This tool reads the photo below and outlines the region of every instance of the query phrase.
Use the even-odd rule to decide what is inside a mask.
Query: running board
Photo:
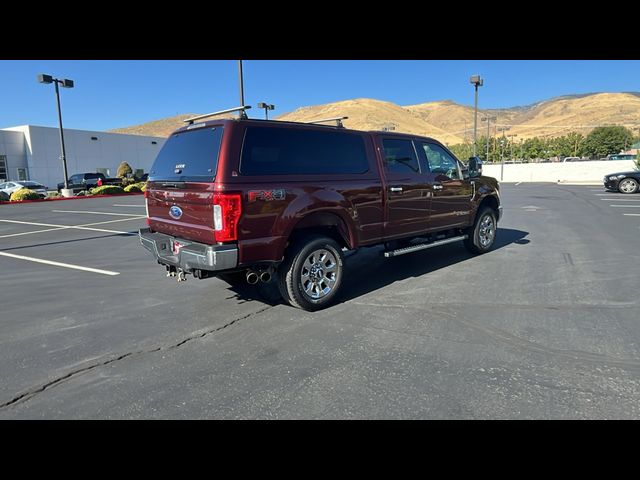
[[[402,255],[410,253],[417,251],[448,244],[467,239],[469,235],[464,235],[460,236],[454,237],[423,244],[420,244],[413,246],[403,248],[390,251],[383,251],[384,257],[388,258]]]

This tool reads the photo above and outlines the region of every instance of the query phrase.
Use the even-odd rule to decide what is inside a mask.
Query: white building
[[[118,165],[123,161],[127,161],[134,171],[141,170],[147,174],[166,138],[69,129],[64,128],[64,135],[68,175],[89,172],[100,172],[108,176],[115,176]],[[44,127],[27,125],[0,129],[0,182],[7,180],[30,180],[42,183],[50,189],[56,189],[58,183],[63,181],[59,128]]]

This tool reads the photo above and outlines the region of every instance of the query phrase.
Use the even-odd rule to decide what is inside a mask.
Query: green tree
[[[133,170],[131,166],[125,161],[121,162],[117,169],[117,174],[115,175],[119,178],[125,178],[128,174],[132,174]]]
[[[582,150],[582,144],[585,138],[581,133],[575,132],[570,132],[567,136],[567,140],[570,144],[573,150],[570,154],[565,156],[577,156],[581,155]]]
[[[598,127],[588,134],[582,145],[584,155],[603,157],[610,154],[614,154],[618,153],[631,145],[633,137],[630,130],[621,126],[609,126],[605,127]]]
[[[544,141],[538,137],[535,137],[527,139],[523,142],[523,154],[524,158],[528,159],[532,159],[541,158],[545,157],[547,148]]]

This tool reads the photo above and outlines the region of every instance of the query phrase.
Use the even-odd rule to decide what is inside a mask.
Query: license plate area
[[[181,248],[185,246],[185,244],[173,239],[171,241],[171,250],[174,255],[178,255],[180,251]]]

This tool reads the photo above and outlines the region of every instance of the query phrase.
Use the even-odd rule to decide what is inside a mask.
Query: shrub
[[[90,190],[91,195],[102,195],[115,194],[119,194],[126,193],[122,187],[113,185],[103,185],[105,186],[96,187]]]
[[[0,201],[9,201],[9,195],[5,192],[0,191]]]
[[[134,193],[140,193],[141,191],[141,190],[138,185],[139,184],[131,184],[127,186],[124,189],[125,192]]]
[[[12,193],[10,199],[11,201],[32,200],[39,199],[40,197],[35,191],[25,188],[16,191]]]
[[[125,178],[128,174],[132,174],[134,172],[133,171],[130,165],[125,161],[121,162],[117,169],[116,177],[123,178]]]
[[[122,178],[122,186],[125,187],[129,185],[132,185],[137,183],[136,179],[134,178]]]
[[[125,188],[125,191],[131,191],[131,190],[127,190],[127,188],[132,187],[136,187],[137,189],[138,190],[133,190],[135,192],[144,192],[146,189],[146,182],[139,182],[128,186],[128,187]]]
[[[47,194],[47,198],[58,198],[62,197],[61,193],[57,192],[48,192]]]

